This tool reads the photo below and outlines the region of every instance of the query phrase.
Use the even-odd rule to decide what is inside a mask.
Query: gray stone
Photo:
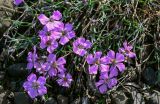
[[[128,101],[132,104],[145,104],[145,101],[144,96],[136,89],[140,89],[141,87],[135,83],[126,83],[125,85],[124,83],[125,90],[126,88],[127,93],[129,93],[131,99]]]
[[[82,100],[82,104],[90,104],[89,101],[88,97],[83,97]]]
[[[12,18],[10,17],[12,17],[14,12],[15,12],[13,4],[13,0],[0,0],[0,37],[2,37],[4,31],[11,25],[11,21],[8,20]]]
[[[132,97],[134,101],[134,104],[145,104],[144,98],[141,93],[136,92],[138,91],[133,91],[132,93]]]
[[[28,95],[23,92],[15,92],[14,95],[14,103],[17,104],[32,104],[32,102]]]
[[[68,104],[68,98],[62,95],[58,95],[57,100],[58,100],[58,104]]]
[[[80,104],[81,100],[82,99],[79,98],[75,99],[75,100],[70,103],[72,104]]]
[[[14,64],[10,66],[9,65],[9,69],[8,67],[7,70],[8,74],[12,77],[25,77],[26,74],[27,76],[28,70],[26,68],[26,64],[24,63],[17,63],[19,64]]]
[[[8,104],[9,102],[7,98],[9,93],[8,91],[4,91],[0,93],[0,104]]]
[[[48,98],[46,102],[44,103],[47,104],[57,104],[57,101],[53,98]]]
[[[5,72],[4,71],[0,71],[0,80],[3,80],[5,75]]]
[[[156,91],[154,91],[154,93],[148,95],[147,101],[146,104],[160,104],[160,92]]]
[[[155,72],[153,68],[149,67],[148,67],[146,68],[145,68],[143,72],[142,72],[144,80],[145,80],[146,84],[153,85],[157,84],[156,83],[156,81],[157,77]]]
[[[111,102],[115,104],[127,104],[128,98],[125,94],[123,90],[119,90],[121,91],[117,91],[112,94]]]

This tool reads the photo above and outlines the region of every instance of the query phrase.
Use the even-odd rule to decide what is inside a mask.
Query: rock
[[[10,86],[11,90],[10,88],[11,91],[16,91],[17,86],[16,88],[16,82],[12,81],[9,86]]]
[[[146,102],[146,104],[160,104],[160,92],[157,91],[148,96],[148,98]]]
[[[2,93],[4,91],[3,86],[0,85],[0,93]]]
[[[26,68],[26,64],[24,63],[17,63],[19,64],[14,64],[10,66],[9,67],[7,70],[8,74],[12,77],[25,77],[27,75],[28,71]]]
[[[128,101],[129,99],[125,94],[123,90],[119,90],[121,91],[116,91],[116,92],[112,94],[111,101],[113,104],[128,104]]]
[[[0,18],[1,16],[0,21],[0,37],[2,37],[4,31],[11,25],[11,21],[8,20],[11,19],[11,17],[12,17],[14,12],[15,12],[13,4],[13,0],[0,0]]]
[[[5,75],[5,72],[4,71],[0,71],[0,80],[3,80]]]
[[[156,83],[156,79],[157,77],[155,72],[153,68],[149,67],[148,67],[145,69],[144,70],[142,73],[144,79],[146,83],[147,84],[151,85],[155,85]]]
[[[58,104],[68,104],[68,98],[62,95],[58,95],[57,100],[58,100]]]
[[[132,104],[145,104],[144,98],[141,93],[136,92],[138,91],[132,91],[134,92],[130,92],[132,93],[132,97],[134,101],[134,103]]]
[[[0,104],[7,104],[8,100],[7,101],[8,92],[6,91],[4,91],[0,93]]]
[[[14,95],[14,103],[17,104],[32,104],[32,100],[30,99],[28,95],[23,92],[15,92]]]
[[[78,98],[74,100],[74,102],[73,100],[71,104],[80,104],[81,102],[81,100],[82,99]]]
[[[127,83],[125,84],[124,85],[125,89],[127,92],[130,99],[128,104],[145,104],[144,96],[138,91],[139,88],[139,91],[141,87],[135,83]]]
[[[88,97],[83,97],[82,100],[82,104],[90,104],[89,101]]]
[[[48,98],[48,100],[44,103],[47,104],[57,104],[57,101],[53,98]]]

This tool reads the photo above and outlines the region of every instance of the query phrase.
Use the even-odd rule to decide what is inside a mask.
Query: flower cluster
[[[99,75],[99,80],[100,81],[96,82],[96,87],[99,89],[100,93],[104,93],[108,90],[114,87],[118,83],[117,78],[119,72],[123,72],[125,69],[125,64],[124,64],[126,57],[131,58],[133,58],[137,55],[130,50],[132,50],[132,46],[130,45],[125,41],[123,44],[123,47],[118,50],[120,51],[116,53],[112,50],[109,51],[106,56],[102,56],[102,52],[99,51],[94,53],[95,54],[89,54],[86,58],[87,63],[89,64],[89,69],[88,67],[89,74],[93,75],[97,75],[97,74],[99,70],[100,76]]]
[[[39,48],[45,50],[47,54],[39,55],[37,53],[36,46],[33,47],[33,52],[29,52],[28,55],[27,59],[28,63],[26,68],[32,71],[33,67],[40,76],[39,76],[38,80],[36,74],[33,73],[29,75],[26,82],[24,82],[23,86],[31,98],[34,98],[38,96],[42,96],[47,93],[47,89],[45,85],[46,83],[47,78],[56,78],[57,83],[61,86],[66,87],[70,87],[73,80],[71,75],[68,71],[66,67],[66,62],[65,57],[59,57],[55,54],[55,50],[57,50],[59,46],[63,46],[69,44],[72,39],[76,37],[75,32],[73,28],[73,25],[69,23],[63,23],[62,20],[62,14],[57,10],[52,12],[52,16],[48,17],[44,14],[39,14],[38,19],[43,26],[42,31],[41,29],[38,33],[40,40]],[[88,70],[89,74],[94,75],[101,75],[99,76],[99,80],[100,81],[96,82],[96,86],[102,94],[103,93],[112,88],[118,83],[117,78],[119,72],[123,73],[125,69],[125,65],[124,63],[127,58],[132,58],[136,57],[135,53],[132,52],[132,46],[130,45],[125,41],[122,48],[119,48],[119,52],[115,53],[112,49],[107,53],[108,54],[103,56],[101,51],[98,51],[93,54],[89,54],[88,51],[92,46],[92,43],[88,40],[83,37],[78,37],[72,44],[72,48],[74,53],[80,56],[85,58],[88,64]]]
[[[53,11],[52,15],[49,18],[43,14],[39,14],[38,18],[40,22],[43,26],[43,29],[38,32],[38,35],[40,39],[40,48],[42,49],[46,49],[47,53],[47,55],[38,55],[37,53],[36,46],[33,47],[33,52],[29,52],[28,54],[27,61],[28,61],[27,68],[28,69],[31,71],[33,71],[30,69],[36,69],[36,72],[40,74],[41,75],[38,79],[37,81],[36,76],[36,75],[32,73],[32,74],[29,75],[27,79],[29,81],[24,82],[23,86],[31,98],[34,98],[38,96],[41,96],[47,93],[47,89],[45,86],[47,76],[58,79],[56,80],[59,85],[65,87],[70,87],[71,83],[73,80],[71,74],[67,72],[67,70],[65,67],[66,61],[64,57],[57,57],[54,53],[54,52],[59,46],[60,45],[66,45],[71,39],[75,37],[75,32],[74,32],[72,24],[68,23],[64,23],[61,21],[62,17],[62,14],[57,10],[58,11]]]

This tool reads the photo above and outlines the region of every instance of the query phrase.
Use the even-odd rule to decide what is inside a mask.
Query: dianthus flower
[[[38,62],[36,65],[36,72],[40,73],[41,74],[46,74],[49,69],[48,63],[46,62]]]
[[[90,41],[85,39],[86,38],[81,37],[79,38],[73,42],[73,49],[74,53],[79,54],[77,55],[83,56],[87,53],[87,49],[91,48],[92,44]]]
[[[55,76],[60,72],[65,72],[66,70],[64,66],[66,63],[66,59],[65,61],[64,57],[61,57],[56,60],[56,55],[52,54],[49,54],[47,60],[48,64],[50,67],[48,73],[50,76]]]
[[[60,22],[59,20],[62,18],[62,14],[57,10],[58,11],[55,11],[51,14],[53,15],[49,17],[51,18],[49,18],[43,14],[40,14],[38,17],[38,18],[42,25],[46,26],[48,31],[50,31],[56,28],[59,28],[62,24],[61,20]]]
[[[108,76],[108,73],[104,72],[106,73],[101,73],[100,78],[100,79],[97,83],[96,81],[96,86],[99,90],[101,94],[102,92],[102,94],[106,92],[108,90],[114,87],[117,83],[117,79],[116,78],[112,76]],[[110,74],[111,74],[111,73],[110,72]]]
[[[38,56],[36,52],[36,46],[33,47],[33,52],[29,52],[28,54],[27,61],[28,61],[27,65],[27,69],[31,69],[36,67],[35,66],[37,63]]]
[[[18,6],[19,5],[25,1],[23,0],[14,0],[14,4]]]
[[[123,47],[121,48],[119,48],[119,52],[123,54],[127,57],[131,58],[135,58],[136,56],[136,54],[130,50],[134,49],[133,48],[132,46],[127,43],[127,42],[126,40],[123,44]]]
[[[59,41],[59,43],[62,45],[64,45],[69,42],[69,40],[75,37],[75,31],[74,33],[72,24],[66,23],[68,24],[64,24],[59,28],[54,30],[56,31],[52,32],[54,33],[53,38],[57,39],[59,35],[60,40]]]
[[[111,68],[109,69],[113,70],[117,70],[117,67],[121,73],[122,72],[123,72],[125,68],[125,65],[123,63],[125,59],[123,54],[117,53],[116,53],[112,50],[110,50],[107,55],[106,60],[108,60],[108,64],[111,64]]]
[[[108,72],[109,70],[109,66],[106,64],[105,64],[107,60],[103,57],[101,59],[102,53],[103,52],[98,51],[100,52],[95,52],[94,55],[90,54],[86,57],[86,60],[89,65],[89,74],[97,74],[98,69],[100,69],[101,72]]]
[[[41,33],[40,35],[39,33],[40,39],[41,37],[40,48],[42,48],[43,49],[47,47],[47,51],[50,53],[54,53],[53,52],[57,47],[58,49],[58,42],[54,39],[49,36],[46,35]]]
[[[39,35],[40,37],[46,35],[44,36],[48,36],[55,35],[51,32],[53,32],[53,30],[49,31],[47,31],[47,27],[45,25],[42,30],[39,31]]]
[[[37,76],[36,75],[32,73],[33,74],[31,74],[27,77],[27,81],[23,83],[23,88],[24,86],[25,91],[27,91],[27,92],[31,98],[34,98],[38,96],[42,96],[47,93],[47,89],[45,85],[46,81],[46,78],[41,76],[38,78],[38,79],[37,81]]]
[[[66,87],[70,87],[72,81],[72,77],[69,73],[65,74],[67,73],[61,73],[59,74],[58,75],[59,79],[57,79],[57,83],[61,86]]]

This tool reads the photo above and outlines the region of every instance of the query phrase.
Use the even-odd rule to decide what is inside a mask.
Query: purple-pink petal
[[[72,31],[73,27],[73,25],[68,23],[66,23],[64,29],[64,30],[68,32]]]
[[[31,88],[31,89],[27,91],[30,97],[33,98],[37,97],[38,95],[38,93],[36,89]]]
[[[117,63],[116,65],[121,73],[122,72],[125,70],[125,65],[122,63]]]
[[[71,31],[67,33],[68,40],[69,39],[71,39],[75,37],[75,32],[73,31]]]
[[[100,85],[104,84],[104,80],[99,80],[99,81],[95,83],[96,87],[98,88]]]
[[[107,85],[106,84],[102,84],[99,88],[100,93],[104,94],[107,90]]]
[[[100,71],[103,72],[109,72],[109,65],[101,64],[100,65]]]
[[[53,22],[48,22],[46,25],[48,31],[52,31],[51,30],[55,29],[55,23]]]
[[[27,81],[23,83],[23,86],[25,90],[29,90],[32,85],[32,82]]]
[[[33,74],[30,74],[27,78],[28,81],[35,82],[37,79],[36,75],[32,73]]]
[[[14,4],[18,6],[19,5],[25,1],[23,0],[14,0]]]
[[[48,73],[50,77],[51,76],[52,77],[57,75],[57,70],[53,68],[51,68]]]
[[[109,77],[111,78],[114,77],[118,76],[118,71],[116,67],[115,66],[111,66],[110,71]]]
[[[34,65],[32,64],[34,63],[27,63],[27,69],[32,69]]]
[[[88,52],[86,50],[77,48],[78,47],[74,47],[73,50],[75,53],[81,56],[83,56]]]
[[[117,62],[120,63],[118,62],[123,62],[125,58],[123,54],[117,53],[116,54],[116,62]]]
[[[110,50],[107,55],[109,58],[114,59],[115,59],[115,52],[112,50]]]
[[[61,38],[59,42],[61,45],[64,45],[69,42],[69,41],[68,37],[65,36],[61,37]]]
[[[38,17],[39,20],[42,25],[46,25],[48,23],[49,19],[48,17],[43,14],[40,14]]]
[[[110,58],[107,56],[102,56],[104,57],[100,58],[100,63],[105,64],[111,64]]]
[[[40,85],[45,85],[46,81],[46,78],[41,76],[40,76],[37,81]]]
[[[53,12],[51,18],[54,20],[60,20],[62,17],[62,15],[60,11],[57,10]]]
[[[47,60],[49,62],[54,63],[52,62],[56,61],[56,55],[54,54],[49,54]]]
[[[102,52],[100,51],[99,51],[95,53],[94,57],[97,59],[98,59],[102,56]]]
[[[133,52],[131,52],[127,55],[131,58],[135,58],[136,56],[137,55]]]
[[[42,96],[43,95],[47,93],[47,89],[46,86],[40,86],[38,89],[38,94]]]
[[[111,78],[111,80],[110,78],[107,84],[109,89],[110,87],[110,89],[113,88],[117,83],[117,79],[115,78]]]
[[[58,57],[57,64],[57,65],[61,65],[66,64],[66,59],[65,61],[64,57],[60,57],[59,59]]]
[[[98,65],[91,65],[93,66],[89,66],[89,74],[97,74],[98,69]]]
[[[95,60],[94,59],[94,58],[92,54],[88,54],[90,55],[87,55],[86,60],[88,64],[93,64]]]
[[[60,32],[55,31],[51,31],[51,38],[55,39],[55,40],[60,38],[62,35]]]
[[[54,53],[53,52],[57,47],[58,49],[58,43],[56,41],[52,41],[51,45],[47,47],[47,51],[50,53]]]
[[[92,44],[89,40],[85,40],[87,41],[83,44],[86,49],[91,48]]]

